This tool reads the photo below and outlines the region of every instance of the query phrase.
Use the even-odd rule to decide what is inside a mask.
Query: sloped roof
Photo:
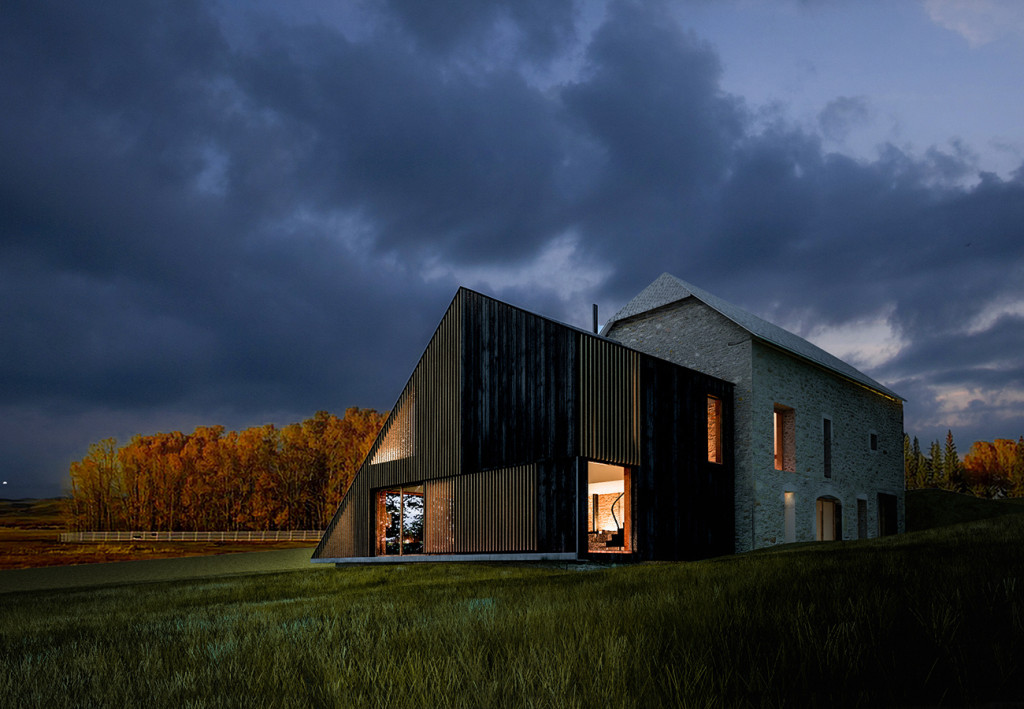
[[[798,336],[758,317],[720,298],[667,273],[663,274],[629,302],[606,322],[603,332],[607,332],[615,323],[665,306],[692,297],[710,307],[745,330],[758,339],[826,368],[888,396],[903,399],[899,395],[845,362]]]

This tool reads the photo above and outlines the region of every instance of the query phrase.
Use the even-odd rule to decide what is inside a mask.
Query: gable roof
[[[692,297],[710,307],[760,340],[825,368],[883,394],[902,400],[902,397],[850,365],[797,335],[764,320],[712,294],[667,273],[663,274],[629,302],[606,322],[603,331],[608,331],[614,323],[678,302],[687,298]]]

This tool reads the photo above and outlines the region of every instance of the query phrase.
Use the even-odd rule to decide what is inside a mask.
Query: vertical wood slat
[[[535,551],[537,547],[536,497],[537,493],[536,468],[532,464],[428,481],[424,483],[427,504],[432,511],[434,522],[426,534],[425,553],[494,553],[520,551]]]
[[[579,369],[580,417],[579,428],[581,432],[580,451],[584,457],[609,463],[634,466],[640,461],[639,353],[595,337],[581,336]]]

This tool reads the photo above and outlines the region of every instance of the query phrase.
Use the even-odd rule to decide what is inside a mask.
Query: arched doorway
[[[816,499],[817,541],[830,541],[842,539],[842,507],[840,501],[832,496],[823,496]]]

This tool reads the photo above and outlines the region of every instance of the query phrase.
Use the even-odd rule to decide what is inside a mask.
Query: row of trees
[[[348,408],[342,419],[322,410],[308,420],[278,428],[270,424],[226,433],[223,426],[198,426],[192,434],[177,432],[134,436],[129,444],[119,447],[113,438],[93,444],[84,458],[70,465],[72,492],[68,507],[69,527],[79,530],[259,530],[324,528],[339,505],[386,417],[373,409]]]
[[[925,455],[917,437],[904,436],[905,477],[907,489],[936,488],[969,493],[981,497],[1024,496],[1024,435],[1016,441],[1009,439],[997,439],[993,442],[976,441],[961,461],[951,431],[947,431],[944,444],[934,440]]]

